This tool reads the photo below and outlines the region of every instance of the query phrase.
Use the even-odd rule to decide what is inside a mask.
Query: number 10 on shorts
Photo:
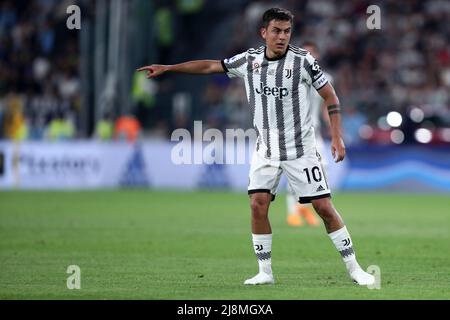
[[[315,182],[320,182],[322,179],[322,175],[320,170],[318,166],[314,166],[310,171],[309,168],[305,168],[303,171],[305,172],[308,182],[310,185],[312,183],[311,176],[313,180],[314,179]]]

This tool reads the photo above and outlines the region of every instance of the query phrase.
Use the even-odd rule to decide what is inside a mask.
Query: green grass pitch
[[[243,281],[257,272],[257,264],[251,243],[248,199],[246,193],[206,192],[160,192],[145,190],[127,191],[61,192],[0,192],[0,299],[253,299],[450,299],[450,196],[429,195],[350,193],[341,193],[334,196],[334,203],[343,217],[352,236],[358,259],[363,268],[377,264],[381,270],[381,290],[355,286],[348,277],[340,257],[326,234],[323,226],[294,228],[285,224],[285,198],[280,194],[272,205],[270,214],[274,238],[272,252],[273,269],[276,279],[275,286],[244,287]],[[81,269],[81,290],[69,290],[66,286],[67,275],[66,270],[69,265],[78,265]]]

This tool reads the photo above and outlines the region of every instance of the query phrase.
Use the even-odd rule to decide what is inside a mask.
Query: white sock
[[[350,236],[345,226],[338,230],[328,234],[337,249],[341,255],[344,262],[346,266],[348,272],[350,273],[359,268],[361,268],[356,260],[356,256],[353,248],[353,244]]]
[[[272,274],[271,261],[272,234],[252,234],[253,244],[256,256],[257,256],[259,267],[259,272],[263,272],[270,275]]]

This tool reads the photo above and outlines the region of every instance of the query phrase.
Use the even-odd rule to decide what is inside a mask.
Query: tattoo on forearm
[[[327,105],[328,113],[330,116],[334,114],[339,114],[341,111],[340,106],[335,104],[336,105],[332,105],[328,106]]]

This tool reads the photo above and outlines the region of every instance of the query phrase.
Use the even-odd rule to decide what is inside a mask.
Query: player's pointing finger
[[[146,66],[144,67],[142,67],[136,70],[137,71],[139,72],[148,70],[148,67]]]

